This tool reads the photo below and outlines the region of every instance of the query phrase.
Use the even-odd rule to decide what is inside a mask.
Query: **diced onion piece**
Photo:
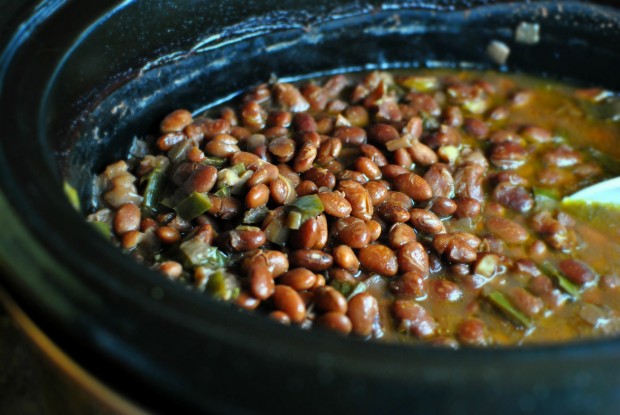
[[[505,43],[500,41],[495,40],[491,41],[487,47],[487,54],[496,64],[500,65],[504,65],[507,61],[510,53],[510,49]]]
[[[532,45],[537,44],[540,40],[540,25],[536,23],[521,22],[518,26],[515,32],[515,39],[517,43]]]

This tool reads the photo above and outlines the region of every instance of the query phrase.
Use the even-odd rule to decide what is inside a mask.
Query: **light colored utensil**
[[[563,202],[577,202],[594,203],[620,206],[620,177],[608,180],[587,187],[563,199]]]

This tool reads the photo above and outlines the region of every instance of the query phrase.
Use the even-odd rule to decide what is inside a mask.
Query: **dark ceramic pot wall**
[[[507,69],[620,89],[619,66],[620,13],[615,8],[575,2],[403,1],[123,1],[34,1],[15,1],[4,18],[7,22],[0,34],[8,45],[0,61],[0,210],[2,286],[48,337],[84,369],[131,401],[157,412],[260,412],[427,413],[533,412],[562,413],[613,413],[620,402],[620,374],[615,368],[620,360],[620,343],[616,339],[567,345],[489,350],[464,349],[457,351],[367,342],[289,328],[235,310],[183,289],[124,257],[86,225],[61,194],[64,174],[80,192],[84,209],[88,210],[92,178],[104,165],[126,154],[132,136],[151,129],[162,115],[179,106],[195,109],[275,75],[294,78],[340,69],[437,65],[492,67],[484,51],[490,40],[503,40],[512,47]],[[516,45],[512,31],[522,20],[540,22],[543,40],[536,46]]]

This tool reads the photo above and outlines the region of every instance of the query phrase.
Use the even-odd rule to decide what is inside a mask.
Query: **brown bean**
[[[159,137],[156,144],[158,149],[162,151],[168,151],[177,144],[187,139],[184,133],[178,132],[169,132]]]
[[[419,142],[413,142],[409,148],[407,148],[407,151],[411,157],[413,163],[422,166],[430,166],[437,163],[438,159],[437,155],[431,148],[424,144]]]
[[[445,232],[445,228],[442,221],[433,213],[422,209],[413,208],[410,212],[410,221],[416,230],[420,232],[426,233],[432,235]]]
[[[504,169],[514,169],[524,164],[527,158],[527,151],[519,144],[512,142],[506,142],[493,145],[489,158],[492,163],[499,168]]]
[[[460,239],[456,238],[451,238],[448,242],[443,254],[446,259],[452,262],[461,263],[469,263],[474,262],[477,258],[477,251],[466,242]]]
[[[295,142],[291,139],[287,137],[278,137],[269,142],[268,148],[269,152],[275,156],[278,161],[282,163],[292,160],[295,153]]]
[[[534,206],[534,199],[530,192],[522,186],[507,182],[501,182],[493,189],[493,199],[504,206],[522,213],[525,213],[531,210]]]
[[[167,115],[163,120],[160,125],[160,129],[162,133],[176,132],[181,131],[188,125],[193,122],[192,114],[188,111],[184,109],[178,109]]]
[[[230,158],[230,164],[232,165],[243,164],[246,169],[255,171],[265,163],[259,157],[252,153],[246,152],[239,152],[235,154]]]
[[[414,335],[421,338],[431,337],[437,329],[437,323],[430,313],[423,307],[414,301],[412,300],[396,300],[392,306],[392,312],[398,323],[400,330]]]
[[[318,226],[317,231],[317,238],[316,242],[312,248],[315,249],[322,249],[327,243],[329,232],[326,216],[322,214],[316,217],[317,225]]]
[[[300,173],[309,170],[312,166],[316,157],[317,153],[317,148],[311,142],[305,142],[301,147],[294,160],[293,167],[293,171]]]
[[[412,272],[416,272],[425,277],[429,274],[430,266],[427,252],[421,244],[417,242],[410,242],[403,245],[398,249],[397,254],[398,270],[403,273]]]
[[[308,102],[301,93],[296,86],[288,83],[276,83],[273,87],[273,94],[277,102],[292,112],[305,112],[310,106]]]
[[[299,294],[291,287],[284,285],[276,285],[273,297],[274,305],[276,309],[285,312],[290,318],[293,323],[301,323],[305,319],[306,311],[305,305]]]
[[[483,120],[476,118],[465,118],[463,128],[465,132],[474,138],[479,140],[483,140],[487,138],[489,134],[489,127]]]
[[[271,250],[255,250],[247,253],[242,262],[242,271],[249,272],[252,267],[261,266],[266,266],[270,274],[275,278],[289,270],[289,263],[287,255],[279,251]]]
[[[349,301],[347,315],[351,321],[353,334],[354,333],[360,336],[369,336],[372,332],[373,325],[379,315],[379,308],[377,300],[370,294],[366,292],[362,292],[352,297]]]
[[[267,125],[272,126],[285,127],[289,127],[292,121],[292,116],[291,112],[285,111],[271,111],[268,116]]]
[[[387,202],[379,208],[379,213],[382,219],[390,223],[403,223],[409,221],[410,217],[410,213],[404,207]]]
[[[512,220],[499,217],[491,217],[486,220],[486,227],[490,232],[509,244],[517,244],[525,242],[529,236],[527,231],[524,227]]]
[[[435,198],[431,207],[431,211],[440,217],[448,217],[455,213],[457,209],[457,204],[452,199],[444,197]]]
[[[289,315],[283,311],[276,310],[268,314],[269,317],[274,320],[281,324],[286,325],[290,325],[291,321],[291,319]]]
[[[364,186],[370,198],[371,203],[375,207],[377,207],[383,203],[387,199],[388,195],[388,189],[386,185],[381,182],[372,181],[365,184]]]
[[[260,300],[254,297],[246,291],[241,291],[235,300],[235,303],[237,306],[246,310],[255,310],[260,304]]]
[[[443,117],[443,123],[452,127],[457,128],[461,127],[463,123],[463,116],[461,110],[458,106],[449,106],[444,110]]]
[[[319,224],[317,218],[310,218],[303,223],[298,230],[293,233],[292,237],[289,238],[292,247],[300,249],[309,249],[313,248],[316,244],[320,235],[319,234]]]
[[[315,321],[318,326],[327,328],[334,331],[344,334],[348,334],[351,332],[352,326],[350,319],[342,313],[336,312],[327,312],[317,317]]]
[[[430,283],[432,292],[435,298],[445,302],[458,302],[463,297],[463,293],[460,287],[455,283],[451,281],[440,279],[430,281]]]
[[[335,138],[331,138],[324,141],[320,146],[318,150],[316,160],[318,164],[323,165],[333,160],[339,156],[342,150],[342,143],[339,139]]]
[[[114,230],[117,235],[121,235],[127,232],[132,231],[137,231],[140,227],[141,217],[140,208],[133,204],[123,204],[116,212],[114,218]]]
[[[432,190],[428,183],[421,177],[413,173],[408,173],[397,176],[394,180],[394,184],[396,189],[404,193],[413,199],[414,201],[419,202],[425,201],[429,199],[433,196]]]
[[[400,138],[399,131],[391,125],[378,123],[379,124],[374,124],[368,128],[368,137],[370,141],[383,145],[390,141]]]
[[[227,158],[240,151],[239,147],[235,144],[234,144],[219,140],[212,140],[205,145],[204,152],[211,156]]]
[[[397,177],[401,175],[411,173],[407,169],[399,165],[393,164],[389,164],[381,167],[382,174],[384,179],[393,181]]]
[[[479,201],[475,199],[471,198],[458,198],[455,200],[457,207],[455,212],[455,216],[460,219],[461,218],[475,218],[479,217],[481,213],[482,207]]]
[[[580,163],[583,161],[583,156],[578,152],[566,145],[561,145],[556,148],[549,151],[543,155],[542,160],[545,165],[565,168],[566,167],[570,167]]]
[[[239,252],[251,251],[260,247],[266,243],[266,237],[264,232],[258,227],[244,226],[233,230],[222,233],[218,238],[218,244],[223,247]]]
[[[161,272],[165,274],[168,278],[175,279],[180,277],[183,271],[183,268],[181,264],[175,261],[164,261],[157,266],[157,269]]]
[[[427,277],[422,275],[416,271],[412,272],[407,272],[403,274],[396,279],[390,282],[390,289],[394,295],[404,298],[410,297],[421,298],[427,295]]]
[[[370,241],[370,231],[367,225],[360,219],[352,217],[344,218],[337,221],[335,227],[335,231],[338,239],[343,243],[353,248],[362,248],[368,245]]]
[[[540,127],[532,126],[528,126],[523,128],[520,132],[521,136],[527,140],[531,142],[538,143],[547,143],[553,140],[553,136],[550,131]]]
[[[358,254],[361,265],[370,271],[386,276],[395,276],[398,270],[398,263],[396,255],[391,249],[384,245],[378,244],[372,244],[360,249],[359,254]]]
[[[558,265],[559,270],[561,271],[563,275],[573,282],[579,285],[583,285],[593,281],[596,279],[596,275],[588,265],[581,261],[573,259],[564,259],[559,262]]]
[[[378,180],[382,178],[382,173],[378,165],[369,158],[367,157],[358,157],[354,162],[355,169],[363,174],[370,180]]]
[[[279,173],[278,168],[274,165],[270,163],[266,163],[258,167],[251,177],[248,180],[247,185],[250,187],[260,184],[269,184],[278,177]]]
[[[266,205],[269,199],[270,191],[268,187],[264,184],[259,184],[250,188],[245,198],[245,203],[248,208],[251,209]]]
[[[480,319],[474,318],[469,318],[462,321],[457,328],[457,337],[460,343],[463,344],[473,346],[483,346],[487,344],[487,337],[485,333],[485,324]]]
[[[320,167],[313,167],[305,172],[302,176],[304,180],[309,180],[316,184],[318,188],[324,187],[329,189],[333,189],[336,184],[336,178],[334,174],[330,171],[324,168]]]
[[[456,196],[461,198],[468,197],[473,198],[483,203],[485,198],[482,184],[485,170],[482,166],[475,164],[465,164],[456,169],[454,176],[454,192]]]
[[[385,156],[379,149],[372,145],[368,144],[363,144],[360,148],[361,153],[366,157],[370,159],[380,168],[388,164],[387,158]]]
[[[408,170],[412,168],[414,164],[411,156],[406,148],[398,148],[392,152],[392,156],[395,164],[400,166]]]
[[[184,184],[185,190],[189,193],[193,192],[206,193],[210,191],[214,186],[217,180],[217,174],[218,172],[216,168],[212,166],[205,166],[197,170],[196,170]]]
[[[332,253],[334,259],[335,265],[336,265],[351,272],[355,272],[359,269],[360,263],[357,257],[354,252],[349,246],[344,245],[340,245],[335,247]]]
[[[337,127],[334,132],[333,136],[341,141],[343,145],[348,145],[359,146],[366,143],[367,136],[365,130],[359,127]]]
[[[535,296],[528,291],[521,287],[517,287],[512,290],[510,294],[510,298],[515,307],[528,316],[533,317],[540,313],[543,310],[544,306],[543,302],[540,298]]]
[[[340,192],[321,192],[317,194],[321,201],[323,205],[325,213],[335,217],[342,218],[349,216],[351,213],[352,209],[351,205],[346,199]]]
[[[316,131],[317,127],[316,121],[314,119],[311,114],[307,113],[296,113],[293,118],[293,126],[296,131]]]
[[[182,238],[178,230],[172,227],[168,226],[164,226],[159,228],[155,231],[157,236],[163,244],[167,245],[171,245],[176,243]]]
[[[348,119],[352,126],[359,127],[365,127],[369,122],[369,115],[367,110],[363,106],[355,105],[347,108],[344,114],[347,119]]]
[[[136,248],[144,238],[144,233],[137,230],[134,230],[123,233],[121,239],[121,246],[125,249],[130,250]]]
[[[370,220],[366,222],[366,224],[370,233],[370,242],[374,242],[375,241],[380,237],[383,230],[381,224],[375,220]]]
[[[290,203],[296,198],[296,194],[293,185],[286,177],[280,176],[274,180],[270,184],[270,194],[272,201],[279,205],[282,205]]]
[[[447,146],[457,146],[461,141],[461,136],[458,130],[452,127],[445,125],[441,125],[439,129],[435,132],[431,134],[424,137],[423,142],[432,149],[436,149],[440,147]]]
[[[316,272],[328,269],[333,263],[333,257],[329,254],[320,250],[310,249],[302,249],[291,252],[290,257],[290,264],[300,267],[307,268],[312,271]]]
[[[316,282],[316,275],[308,269],[304,268],[297,268],[290,270],[281,276],[280,275],[279,282],[289,286],[298,291],[306,290],[312,288]]]
[[[280,175],[286,178],[292,183],[293,187],[296,187],[301,181],[300,177],[299,176],[295,171],[293,171],[289,165],[285,163],[282,163],[277,165],[278,170]]]
[[[455,190],[455,184],[454,179],[449,170],[448,166],[442,163],[438,163],[432,165],[427,171],[424,176],[424,181],[425,179],[431,188],[432,192],[435,197],[442,197],[449,198],[453,197]]]
[[[338,191],[342,192],[351,206],[351,215],[366,221],[371,219],[374,212],[374,208],[368,192],[360,183],[349,180],[341,180],[338,186]]]
[[[251,267],[249,274],[249,285],[252,296],[260,300],[264,300],[272,296],[275,291],[275,284],[272,276],[267,267],[263,265]]]
[[[313,182],[309,180],[303,180],[295,189],[298,196],[299,197],[310,195],[318,193],[318,189],[317,185]]]
[[[331,286],[324,286],[313,289],[314,297],[316,307],[323,312],[338,312],[344,314],[346,313],[348,309],[347,300],[341,293]]]
[[[225,119],[205,119],[199,124],[202,129],[206,139],[210,139],[220,134],[229,134],[231,130],[231,126],[229,121]]]
[[[415,231],[409,225],[402,223],[396,223],[390,228],[389,233],[389,244],[392,249],[396,249],[401,247],[408,243],[412,242],[416,242],[417,239]]]

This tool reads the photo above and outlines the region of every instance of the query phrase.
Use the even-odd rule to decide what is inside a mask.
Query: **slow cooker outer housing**
[[[81,1],[11,2],[0,35],[7,46],[0,60],[0,263],[4,271],[0,283],[42,330],[81,366],[129,400],[155,412],[394,413],[478,413],[482,412],[613,413],[620,403],[620,341],[616,339],[520,348],[446,350],[421,346],[376,343],[286,327],[198,296],[133,262],[95,233],[70,206],[61,192],[64,175],[80,190],[84,210],[89,208],[92,175],[127,152],[132,136],[152,130],[161,115],[182,105],[193,109],[275,75],[291,78],[340,68],[357,69],[388,66],[459,63],[480,67],[493,67],[484,52],[489,40],[503,40],[513,48],[507,68],[619,89],[617,41],[620,37],[619,10],[572,2],[411,1],[407,2],[351,1]],[[526,46],[513,43],[513,29],[521,20],[540,22],[543,36],[540,45]]]

